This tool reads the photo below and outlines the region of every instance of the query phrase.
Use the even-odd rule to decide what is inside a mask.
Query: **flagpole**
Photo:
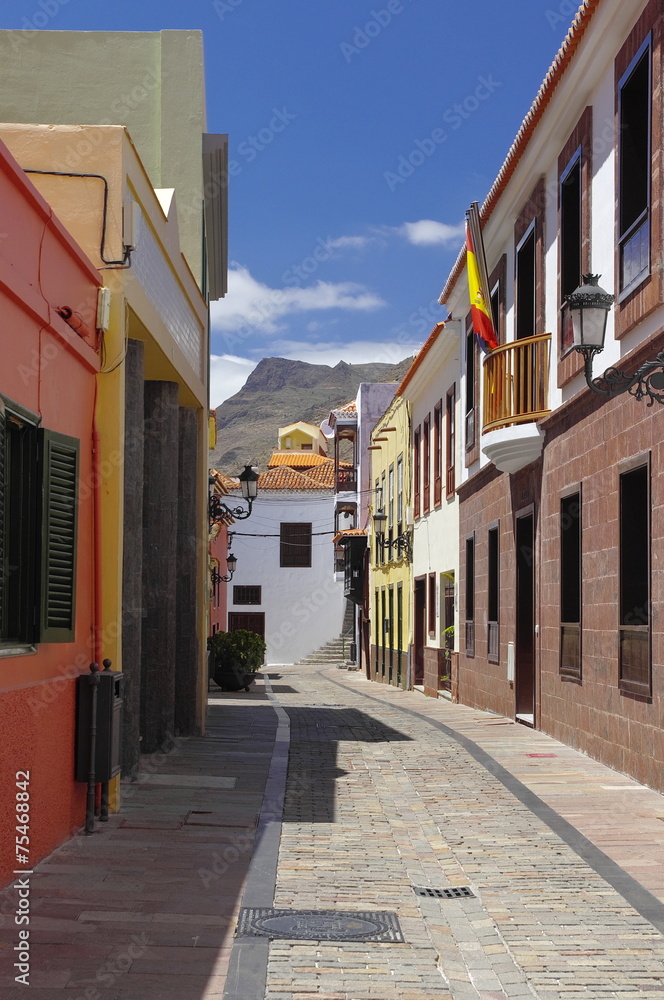
[[[468,214],[477,263],[482,289],[486,298],[485,304],[492,320],[490,300],[491,298],[491,291],[489,284],[488,271],[481,227],[478,201],[471,202],[471,207]]]

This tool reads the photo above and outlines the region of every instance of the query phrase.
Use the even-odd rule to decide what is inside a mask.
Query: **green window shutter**
[[[0,638],[4,637],[6,630],[6,601],[5,597],[6,579],[5,553],[6,491],[7,474],[6,463],[6,421],[5,404],[0,397]]]
[[[79,440],[41,428],[39,432],[42,496],[41,596],[40,605],[40,642],[71,642],[74,638],[77,514],[79,462]]]

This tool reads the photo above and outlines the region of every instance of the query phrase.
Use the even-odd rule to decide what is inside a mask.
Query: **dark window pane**
[[[620,476],[620,625],[619,685],[622,691],[649,696],[651,692],[650,623],[650,520],[649,467],[645,465]]]
[[[498,528],[494,528],[488,531],[488,618],[489,622],[497,622],[499,613],[499,535]]]
[[[636,222],[648,205],[650,161],[650,128],[649,48],[642,56],[621,88],[620,97],[620,148],[619,152],[620,174],[620,233],[621,237]]]
[[[474,611],[475,581],[474,550],[474,537],[466,538],[466,620],[473,620],[475,616]]]
[[[534,227],[524,240],[517,253],[516,270],[517,285],[516,320],[516,333],[517,339],[527,338],[535,335],[535,231]]]
[[[621,476],[620,485],[621,518],[620,523],[620,621],[622,625],[649,625],[649,537],[648,466],[643,466]]]
[[[561,500],[561,522],[560,526],[561,564],[560,574],[561,600],[560,621],[566,623],[580,623],[581,607],[581,543],[580,520],[580,495],[576,493]]]
[[[561,278],[561,297],[563,301],[579,286],[581,279],[581,161],[579,157],[570,169],[561,184],[560,200]]]

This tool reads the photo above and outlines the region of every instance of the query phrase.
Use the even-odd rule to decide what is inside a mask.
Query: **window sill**
[[[0,645],[0,657],[21,656],[37,654],[37,646],[30,644],[20,644],[18,645]]]

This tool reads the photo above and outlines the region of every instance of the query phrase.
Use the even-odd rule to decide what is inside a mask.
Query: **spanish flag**
[[[496,349],[499,345],[492,317],[490,302],[487,297],[488,287],[488,279],[480,224],[478,203],[473,202],[470,209],[466,214],[466,259],[469,289],[472,323],[479,345],[485,353]]]

